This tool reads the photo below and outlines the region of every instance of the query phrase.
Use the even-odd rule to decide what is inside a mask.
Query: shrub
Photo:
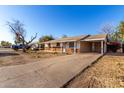
[[[107,45],[107,51],[117,52],[117,51],[121,46],[121,44],[117,42],[109,42]]]

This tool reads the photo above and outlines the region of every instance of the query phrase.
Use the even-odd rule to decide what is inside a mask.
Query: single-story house
[[[49,40],[51,41],[44,42],[45,51],[52,52],[58,52],[70,54],[74,53],[78,53],[91,52],[97,52],[102,54],[106,52],[107,50],[107,44],[106,46],[107,40],[107,34],[99,34],[97,35],[84,35],[72,37],[63,38],[54,40]]]

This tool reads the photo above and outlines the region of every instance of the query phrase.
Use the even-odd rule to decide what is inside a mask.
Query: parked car
[[[12,45],[11,48],[15,50],[22,49],[23,49],[24,46],[21,44],[19,45]]]

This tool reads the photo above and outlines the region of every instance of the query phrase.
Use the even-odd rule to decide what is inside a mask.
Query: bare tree
[[[103,26],[101,32],[102,33],[107,34],[109,39],[110,40],[116,40],[117,38],[116,34],[117,32],[115,28],[115,27],[110,24],[107,24]]]
[[[113,26],[109,24],[107,24],[103,26],[101,32],[102,33],[111,34],[115,32],[115,30]]]
[[[7,24],[9,27],[11,32],[14,34],[15,38],[15,42],[17,43],[21,43],[23,46],[23,52],[27,52],[26,51],[29,46],[29,44],[31,44],[32,43],[35,38],[36,40],[37,34],[36,32],[35,36],[32,36],[30,40],[31,41],[26,41],[25,36],[26,38],[26,30],[24,28],[24,24],[22,23],[18,20],[13,20],[13,22],[7,22]]]

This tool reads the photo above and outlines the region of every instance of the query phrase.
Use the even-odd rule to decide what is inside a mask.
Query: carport
[[[103,54],[106,53],[107,48],[106,44],[107,40],[107,35],[94,35],[90,36],[87,38],[83,40],[81,40],[80,45],[80,49],[81,53],[86,52],[94,52]]]

